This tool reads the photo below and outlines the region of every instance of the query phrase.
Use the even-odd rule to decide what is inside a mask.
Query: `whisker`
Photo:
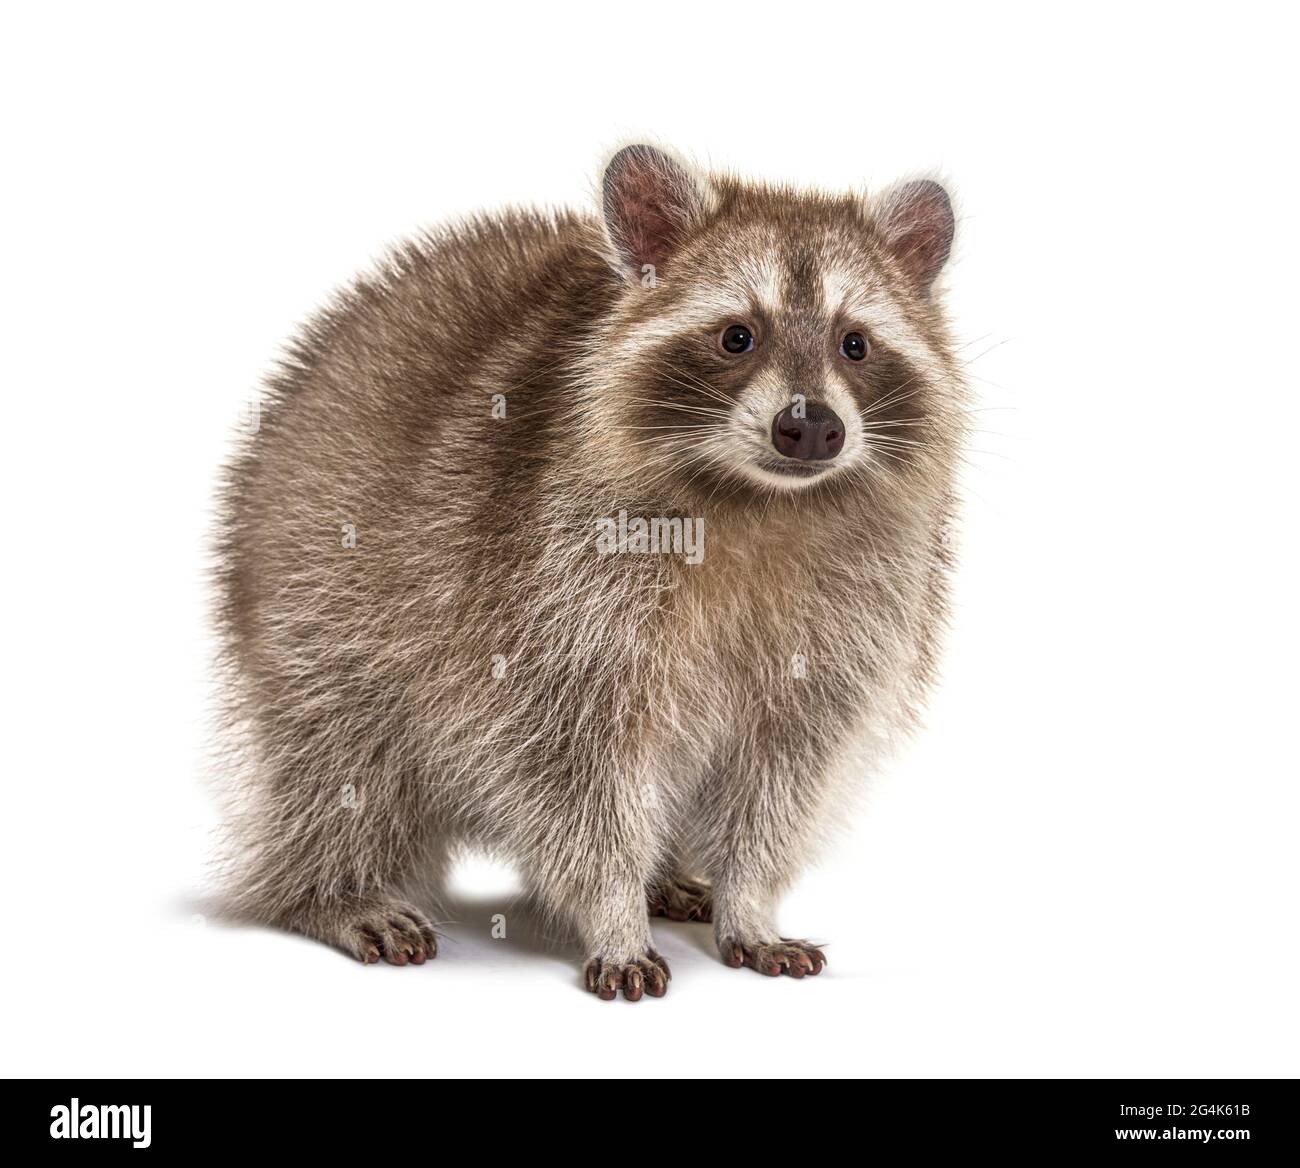
[[[684,412],[695,413],[714,418],[721,419],[728,418],[728,414],[722,411],[667,401],[638,398],[629,398],[630,401],[658,408],[658,407],[674,409]]]
[[[686,379],[682,387],[696,389],[705,395],[713,398],[729,406],[734,404],[731,400],[722,395],[714,386],[710,385],[687,371],[682,370],[669,362],[664,362],[665,365],[681,378]]]

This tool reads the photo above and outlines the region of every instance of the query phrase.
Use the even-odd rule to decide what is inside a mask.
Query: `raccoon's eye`
[[[844,336],[840,348],[840,354],[854,361],[861,361],[866,357],[869,351],[869,345],[864,335],[859,332],[850,332]]]
[[[740,354],[751,350],[755,344],[752,332],[746,326],[739,324],[732,324],[722,332],[719,342],[724,351],[731,354]]]

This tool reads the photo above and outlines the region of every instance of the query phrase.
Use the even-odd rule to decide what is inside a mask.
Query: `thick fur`
[[[401,246],[302,330],[268,387],[260,422],[224,475],[219,541],[220,623],[231,720],[249,760],[235,781],[229,892],[236,911],[338,944],[362,959],[422,960],[434,952],[433,933],[404,890],[438,876],[452,847],[467,843],[513,859],[541,904],[574,924],[590,961],[587,986],[604,996],[663,991],[646,906],[688,869],[712,881],[711,914],[724,959],[799,974],[821,968],[810,947],[784,955],[773,917],[779,895],[814,855],[837,794],[914,716],[932,671],[944,612],[948,522],[964,420],[962,381],[930,283],[948,248],[921,185],[871,202],[696,176],[659,151],[617,157],[606,176],[603,217],[518,211],[470,221]],[[771,467],[770,421],[795,392],[832,404],[848,431],[844,455],[821,479],[785,484]],[[698,565],[679,555],[596,554],[596,521],[623,511],[630,516],[703,517],[706,553]],[[719,351],[714,338],[736,318],[751,325],[759,344],[740,358]],[[838,354],[838,335],[851,326],[870,334],[871,358],[854,365]]]

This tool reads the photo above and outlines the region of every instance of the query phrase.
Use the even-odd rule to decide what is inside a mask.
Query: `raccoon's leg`
[[[655,867],[655,826],[649,813],[620,775],[610,774],[574,787],[561,822],[547,822],[544,837],[529,840],[526,874],[533,893],[550,910],[568,919],[576,927],[587,958],[584,971],[584,987],[604,1000],[613,1000],[620,990],[628,1001],[639,1001],[643,995],[664,996],[671,975],[666,962],[653,948],[647,909],[647,886]]]
[[[402,894],[407,884],[439,867],[443,845],[428,829],[417,793],[421,786],[376,772],[354,772],[351,781],[325,783],[315,778],[283,776],[271,794],[264,795],[242,827],[243,862],[230,899],[234,914],[298,932],[338,947],[364,963],[420,964],[437,955],[437,937],[427,916]]]
[[[722,961],[733,967],[747,966],[772,977],[782,973],[795,978],[821,973],[827,961],[818,945],[779,936],[774,920],[779,897],[801,870],[807,856],[821,800],[820,765],[815,745],[800,751],[800,734],[780,735],[754,734],[719,767],[715,780],[702,794],[702,858],[712,878],[712,916]]]

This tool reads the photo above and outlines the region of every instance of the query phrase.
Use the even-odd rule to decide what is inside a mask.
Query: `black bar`
[[[699,1104],[679,1109],[659,1081],[628,1078],[562,1085],[557,1099],[546,1087],[517,1091],[509,1079],[468,1082],[464,1087],[414,1080],[10,1080],[5,1087],[5,1129],[10,1146],[54,1156],[199,1152],[206,1156],[284,1151],[381,1158],[436,1155],[451,1142],[482,1141],[493,1159],[514,1140],[531,1140],[533,1155],[581,1154],[583,1138],[606,1127],[659,1129],[687,1109],[693,1131],[717,1125],[705,1138],[732,1147],[734,1155],[784,1156],[813,1130],[838,1129],[863,1153],[888,1145],[918,1152],[1019,1150],[1081,1152],[1119,1150],[1122,1157],[1147,1157],[1152,1144],[1196,1149],[1195,1156],[1240,1157],[1242,1152],[1294,1157],[1298,1095],[1295,1080],[862,1080],[810,1098],[783,1086],[778,1097],[758,1082],[696,1088]],[[739,1124],[719,1102],[739,1091]],[[75,1099],[78,1135],[69,1134]],[[755,1126],[753,1107],[762,1106],[763,1123]],[[756,1137],[760,1147],[739,1146]]]

